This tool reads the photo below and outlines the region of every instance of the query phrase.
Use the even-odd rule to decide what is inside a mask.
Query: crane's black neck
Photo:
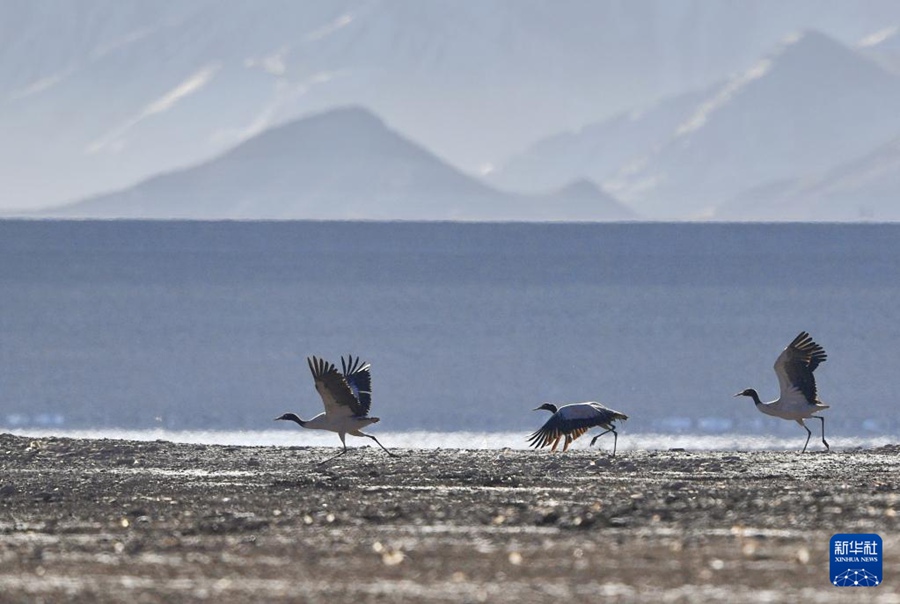
[[[757,392],[753,389],[749,389],[745,391],[745,396],[748,396],[752,398],[756,406],[759,406],[763,404],[759,397]]]
[[[295,422],[301,426],[305,426],[308,420],[304,420],[300,418],[300,417],[293,413],[286,413],[275,420],[287,420]]]

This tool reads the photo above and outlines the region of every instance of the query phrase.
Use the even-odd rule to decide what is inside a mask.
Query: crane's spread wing
[[[371,405],[371,383],[370,364],[364,362],[358,357],[354,360],[353,355],[348,355],[348,359],[345,361],[344,357],[341,357],[343,376],[358,402],[362,412],[358,415],[368,415]]]
[[[799,334],[785,349],[776,360],[774,368],[779,380],[781,399],[786,399],[799,394],[810,404],[815,404],[817,400],[817,389],[813,372],[818,365],[826,360],[827,356],[822,346],[813,341],[810,335],[804,331]]]
[[[547,420],[543,426],[529,437],[528,441],[529,445],[538,448],[546,447],[562,436],[568,434],[573,441],[582,435],[591,428],[597,426],[610,428],[613,421],[618,419],[625,420],[628,416],[610,409],[599,403],[590,402],[588,403],[579,403],[563,406]]]
[[[366,411],[360,404],[346,380],[337,370],[333,364],[313,356],[307,359],[315,381],[315,386],[324,403],[326,416],[366,416]]]

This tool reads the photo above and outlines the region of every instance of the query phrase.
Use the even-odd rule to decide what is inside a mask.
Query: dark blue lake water
[[[900,226],[816,224],[569,224],[121,222],[0,221],[0,428],[45,425],[63,428],[269,429],[275,416],[290,409],[308,418],[322,409],[304,358],[312,353],[337,361],[341,354],[358,354],[373,363],[374,413],[382,418],[381,431],[529,431],[545,419],[531,409],[544,401],[599,400],[630,415],[628,431],[749,432],[804,436],[798,425],[760,415],[747,398],[731,398],[741,388],[756,387],[766,401],[778,396],[772,364],[780,351],[800,330],[809,330],[830,356],[816,373],[831,434],[863,435],[898,434],[895,369],[900,366]]]

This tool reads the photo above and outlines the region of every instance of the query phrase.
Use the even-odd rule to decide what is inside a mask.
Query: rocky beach
[[[394,458],[373,447],[359,447],[325,464],[338,448],[216,446],[98,439],[33,438],[0,434],[0,601],[5,602],[413,602],[536,602],[567,598],[628,602],[759,602],[763,601],[900,602],[900,539],[898,533],[900,446],[805,453],[667,450],[621,452],[615,459],[597,450],[580,449],[561,454],[516,450],[400,450]],[[884,583],[877,588],[838,588],[829,584],[829,539],[838,532],[877,533],[884,539]]]

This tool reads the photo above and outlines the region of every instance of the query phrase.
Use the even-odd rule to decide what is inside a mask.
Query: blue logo
[[[882,538],[876,534],[836,534],[831,538],[830,547],[830,573],[832,585],[840,587],[874,587],[881,584],[883,574],[883,545]]]

